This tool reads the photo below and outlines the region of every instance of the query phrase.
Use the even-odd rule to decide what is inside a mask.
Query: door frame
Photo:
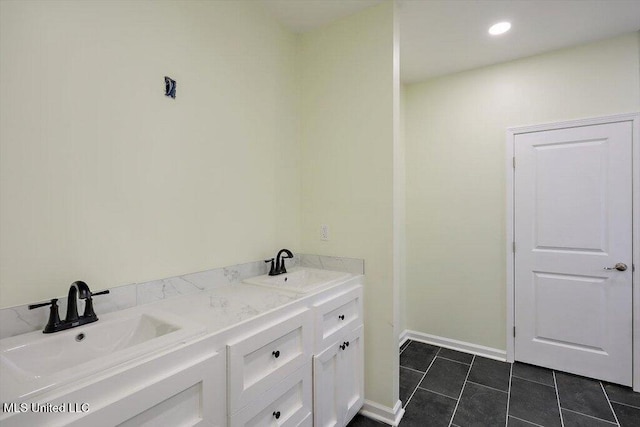
[[[511,127],[506,130],[506,252],[507,261],[506,278],[507,303],[506,321],[507,362],[514,362],[515,350],[515,338],[513,333],[515,325],[515,278],[514,225],[515,227],[514,182],[515,164],[514,151],[515,137],[520,134],[542,131],[620,122],[632,122],[632,240],[632,258],[634,269],[632,273],[632,284],[633,306],[632,310],[633,324],[632,349],[633,367],[640,366],[640,221],[634,218],[640,217],[640,112],[623,114],[527,126]],[[640,368],[634,368],[632,374],[634,391],[640,392]]]

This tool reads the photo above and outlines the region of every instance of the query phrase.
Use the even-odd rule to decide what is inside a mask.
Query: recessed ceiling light
[[[492,35],[499,35],[504,33],[510,30],[511,26],[511,23],[507,22],[501,22],[493,25],[489,28],[488,32]]]

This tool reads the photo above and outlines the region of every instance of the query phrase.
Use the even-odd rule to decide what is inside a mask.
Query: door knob
[[[623,263],[618,263],[613,267],[604,267],[604,270],[608,270],[608,271],[612,270],[625,271],[627,270],[627,265]]]

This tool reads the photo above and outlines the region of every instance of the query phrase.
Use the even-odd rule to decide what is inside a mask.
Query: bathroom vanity
[[[168,426],[345,426],[363,404],[363,367],[362,275],[295,267],[289,273],[276,276],[259,276],[238,283],[195,294],[173,298],[105,315],[96,323],[49,335],[36,332],[0,340],[3,412],[0,419],[3,426]],[[73,359],[74,349],[80,355]],[[117,329],[124,324],[130,327]]]

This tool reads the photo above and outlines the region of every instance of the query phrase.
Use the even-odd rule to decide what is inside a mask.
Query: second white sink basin
[[[0,375],[3,379],[0,393],[3,401],[19,397],[23,398],[34,393],[24,394],[23,390],[35,390],[40,392],[133,359],[205,332],[203,327],[175,316],[164,313],[144,312],[135,311],[130,313],[122,312],[102,316],[99,321],[61,332],[44,335],[40,331],[0,340]]]
[[[329,286],[345,280],[352,274],[341,272],[302,267],[293,267],[287,273],[275,276],[264,275],[251,278],[244,280],[245,283],[262,286],[267,286],[302,293],[306,293],[322,287]]]

